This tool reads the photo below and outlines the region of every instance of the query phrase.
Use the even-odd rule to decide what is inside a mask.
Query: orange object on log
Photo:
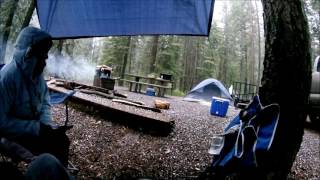
[[[156,99],[154,102],[155,103],[155,107],[161,109],[169,109],[170,105],[170,103],[166,101]]]

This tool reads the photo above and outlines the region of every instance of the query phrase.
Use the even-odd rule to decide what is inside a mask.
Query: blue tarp
[[[214,0],[37,0],[36,4],[41,28],[46,31],[55,38],[71,38],[116,35],[152,35],[163,34],[192,35],[208,35],[209,33],[213,10]]]

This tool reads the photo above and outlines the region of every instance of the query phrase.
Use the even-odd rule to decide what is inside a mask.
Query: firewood
[[[129,99],[117,97],[115,97],[112,95],[111,95],[97,91],[85,89],[78,89],[78,91],[86,94],[93,94],[103,97],[110,99],[114,99],[126,101],[140,105],[144,105],[144,102],[131,100]]]
[[[166,101],[156,99],[154,102],[156,108],[163,109],[169,109],[170,105],[170,103]]]
[[[144,109],[149,110],[156,112],[161,113],[161,110],[156,108],[146,106],[134,103],[129,101],[117,99],[113,99],[112,102],[116,102],[128,105],[133,106]]]
[[[118,92],[115,90],[113,92],[114,96],[122,97],[123,98],[127,98],[128,95],[127,94],[123,94]]]
[[[111,95],[101,92],[92,90],[84,89],[78,89],[78,91],[86,94],[93,94],[104,97],[109,99],[113,99],[114,97],[115,96]]]

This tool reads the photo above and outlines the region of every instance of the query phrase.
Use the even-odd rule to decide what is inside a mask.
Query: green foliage
[[[160,39],[160,43],[158,49],[157,60],[156,73],[160,74],[161,73],[172,74],[175,78],[178,74],[178,65],[177,61],[179,60],[179,56],[182,44],[180,43],[179,42],[176,36],[162,36]]]
[[[127,45],[128,43],[128,38],[126,37],[109,37],[105,39],[102,53],[102,57],[100,61],[101,64],[104,64],[113,67],[114,72],[113,72],[115,76],[120,76],[121,70],[123,63],[124,58],[124,54],[128,52],[129,48]]]
[[[172,93],[173,96],[185,97],[183,96],[187,95],[183,92],[177,89],[174,89]]]

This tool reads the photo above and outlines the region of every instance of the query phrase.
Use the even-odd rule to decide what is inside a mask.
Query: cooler
[[[226,114],[228,109],[229,103],[230,101],[227,99],[225,99],[217,97],[212,97],[212,100],[210,112],[211,115],[217,115],[215,116],[225,117]]]
[[[155,96],[155,92],[154,88],[147,88],[146,91],[146,95],[153,96]]]

